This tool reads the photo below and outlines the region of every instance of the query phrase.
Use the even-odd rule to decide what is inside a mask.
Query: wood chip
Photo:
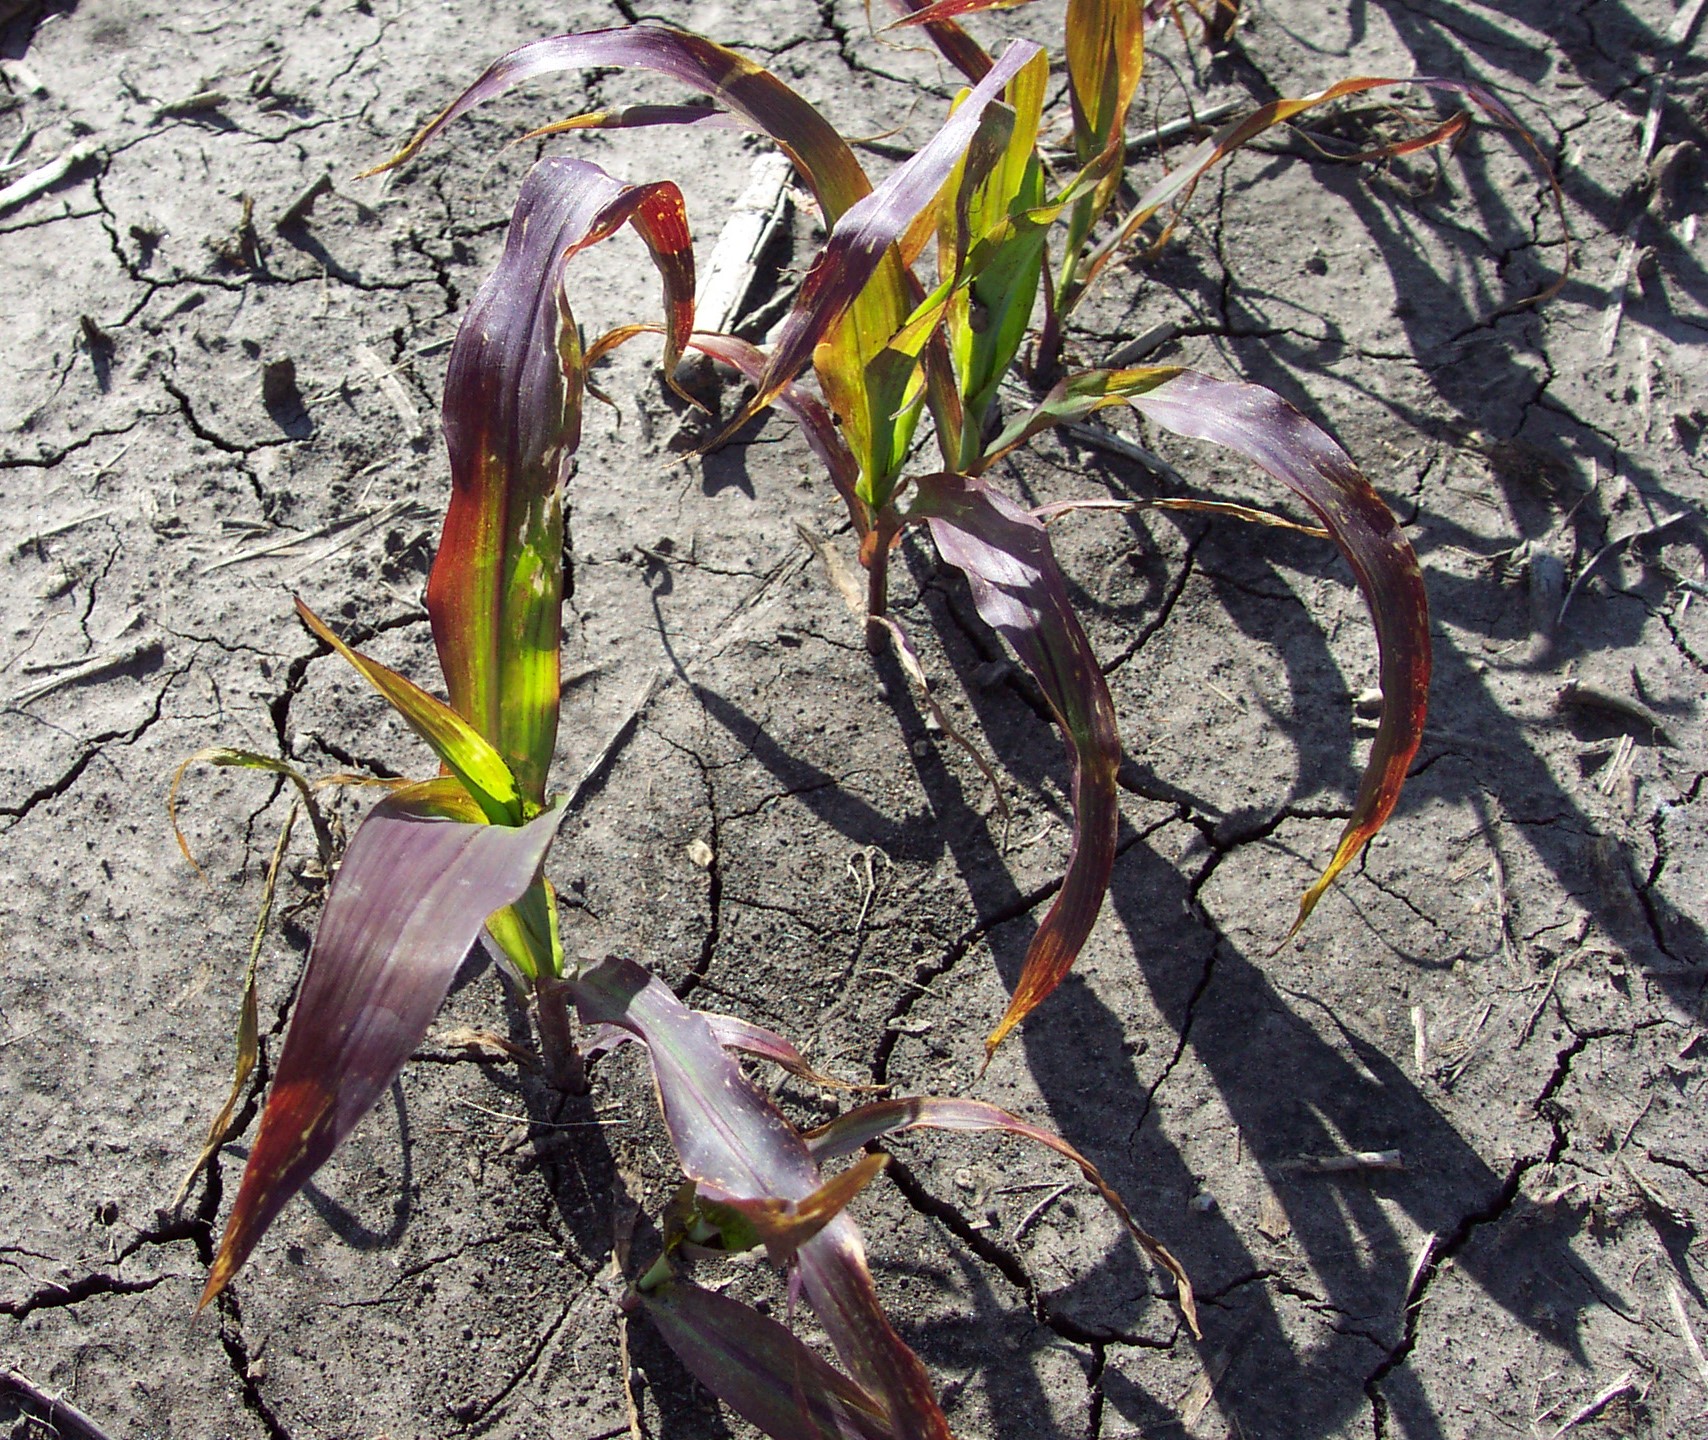
[[[1291,1222],[1283,1205],[1273,1193],[1266,1192],[1261,1200],[1256,1227],[1261,1234],[1274,1243],[1279,1243],[1287,1239],[1292,1233]]]
[[[1403,1172],[1406,1168],[1401,1151],[1389,1150],[1357,1152],[1321,1157],[1303,1157],[1290,1163],[1286,1168],[1309,1174],[1336,1174],[1372,1171]]]
[[[1690,1323],[1684,1297],[1677,1283],[1669,1277],[1667,1282],[1670,1303],[1681,1334],[1704,1388],[1708,1390],[1708,1359]]]
[[[701,274],[695,304],[697,329],[727,333],[741,316],[761,257],[787,216],[792,165],[784,155],[773,151],[761,156],[752,164],[748,185],[738,197]]]
[[[1577,1425],[1595,1416],[1613,1400],[1624,1393],[1635,1393],[1634,1374],[1628,1371],[1595,1396],[1571,1415],[1552,1434],[1549,1440],[1557,1440]]]
[[[1205,1364],[1204,1368],[1182,1396],[1177,1406],[1184,1426],[1190,1434],[1209,1405],[1217,1384],[1227,1368],[1232,1354],[1226,1350],[1218,1350]]]
[[[71,147],[55,159],[31,171],[0,191],[0,213],[10,210],[49,190],[77,168],[100,154],[100,147],[85,142]]]

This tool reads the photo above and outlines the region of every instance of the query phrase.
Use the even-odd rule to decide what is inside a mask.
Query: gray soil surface
[[[638,957],[698,1005],[774,1026],[842,1078],[989,1099],[1058,1130],[1089,1155],[1192,1274],[1204,1313],[1201,1344],[1088,1186],[1045,1154],[977,1136],[914,1140],[856,1206],[884,1300],[938,1381],[956,1434],[971,1437],[1687,1437],[1708,1434],[1708,1132],[1703,1129],[1708,621],[1704,29],[1675,42],[1671,0],[1262,0],[1219,60],[1159,32],[1134,132],[1215,102],[1307,93],[1347,74],[1440,74],[1499,87],[1560,172],[1573,268],[1557,299],[1526,306],[1568,259],[1546,183],[1512,138],[1479,126],[1451,156],[1351,168],[1279,134],[1217,172],[1161,255],[1120,268],[1078,315],[1069,350],[1087,364],[1160,323],[1180,327],[1157,357],[1268,384],[1338,435],[1408,527],[1431,589],[1437,668],[1429,730],[1397,817],[1294,942],[1276,948],[1349,807],[1370,732],[1353,699],[1375,683],[1373,633],[1343,562],[1319,541],[1176,512],[1063,520],[1056,541],[1114,691],[1129,757],[1113,892],[1075,975],[979,1075],[981,1049],[1067,856],[1066,765],[1038,701],[922,536],[903,547],[893,592],[951,718],[996,759],[1014,814],[1008,845],[979,772],[927,719],[898,669],[874,661],[796,522],[851,552],[835,498],[790,424],[771,416],[709,458],[637,344],[606,370],[571,488],[562,787],[616,742],[551,859],[573,949]],[[620,73],[557,77],[484,110],[390,179],[355,181],[501,51],[530,37],[639,17],[624,0],[12,3],[0,4],[0,185],[77,149],[58,183],[0,212],[0,494],[0,1364],[120,1438],[626,1435],[623,1357],[648,1437],[744,1435],[638,1319],[623,1338],[610,1256],[624,1186],[654,1218],[676,1182],[639,1057],[601,1061],[590,1098],[564,1103],[529,1069],[455,1046],[456,1026],[529,1039],[495,972],[471,961],[420,1061],[276,1226],[219,1307],[191,1317],[256,1114],[176,1212],[170,1202],[228,1085],[238,992],[266,866],[290,798],[262,774],[192,769],[181,814],[205,881],[179,855],[164,808],[174,767],[212,743],[284,755],[310,773],[427,774],[429,755],[292,616],[291,592],[423,683],[437,676],[420,593],[449,485],[436,412],[450,337],[500,245],[519,178],[540,149],[576,149],[627,180],[678,179],[704,256],[764,146],[728,131],[633,131],[503,149],[530,121],[673,91]],[[954,88],[932,57],[875,39],[853,0],[708,1],[643,11],[748,49],[855,135],[919,144]],[[1283,504],[1247,466],[1112,419],[1184,479],[1073,436],[1046,441],[998,478],[1028,500],[1173,491]],[[324,887],[300,831],[262,958],[262,1027],[275,1051]],[[657,314],[656,284],[637,243],[622,237],[576,260],[576,308],[589,328]],[[749,309],[782,294],[812,251],[813,217],[797,206]],[[1060,0],[974,25],[1060,43]],[[45,1436],[43,1406],[0,1378],[0,1426]],[[850,1100],[790,1081],[783,1103],[814,1124]],[[734,1268],[730,1293],[787,1304],[774,1273]],[[344,788],[330,802],[351,828],[373,792]],[[1357,1152],[1397,1152],[1391,1168],[1322,1168]],[[1178,147],[1133,159],[1143,184]]]

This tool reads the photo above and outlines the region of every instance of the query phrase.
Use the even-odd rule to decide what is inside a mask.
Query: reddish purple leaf
[[[693,1375],[746,1420],[776,1440],[892,1440],[893,1434],[880,1406],[870,1396],[795,1337],[787,1328],[737,1301],[677,1278],[638,1296],[640,1305]]]
[[[722,1050],[709,1024],[682,1004],[667,987],[633,962],[609,958],[568,982],[584,1022],[627,1028],[647,1044],[665,1119],[684,1171],[711,1199],[777,1199],[802,1203],[824,1184],[799,1133]],[[844,1212],[798,1248],[797,1261],[806,1296],[854,1380],[881,1403],[897,1440],[949,1440],[948,1429],[923,1366],[892,1328],[878,1302],[857,1227]]]
[[[331,887],[253,1149],[200,1305],[207,1305],[231,1279],[277,1214],[379,1099],[419,1045],[488,914],[520,899],[536,877],[563,814],[555,809],[518,828],[446,820],[422,809],[407,792],[381,801],[357,830]]]
[[[545,74],[594,67],[640,68],[662,74],[709,96],[768,135],[786,151],[813,190],[828,219],[833,222],[872,186],[846,142],[818,111],[761,66],[730,49],[695,35],[651,23],[545,38],[523,45],[503,56],[381,169],[405,163],[448,124],[514,85]]]
[[[452,497],[426,595],[434,636],[453,708],[496,746],[532,803],[541,804],[558,727],[562,588],[562,482],[569,457],[578,444],[585,368],[575,327],[559,282],[572,255],[631,222],[648,245],[663,278],[667,319],[664,366],[670,371],[692,326],[693,260],[682,196],[673,184],[627,185],[587,162],[558,156],[537,163],[523,182],[501,262],[479,291],[461,325],[449,361],[443,411],[452,472]]]
[[[720,1045],[727,1050],[734,1050],[775,1064],[789,1073],[823,1087],[857,1090],[876,1087],[856,1085],[814,1070],[793,1044],[774,1032],[736,1017],[709,1012],[695,1012],[707,1023]],[[601,1025],[587,1033],[581,1048],[587,1058],[614,1051],[629,1042],[639,1043],[639,1036],[611,1025]]]
[[[1078,956],[1099,913],[1113,867],[1118,820],[1115,779],[1122,753],[1113,703],[1101,670],[1074,612],[1043,523],[976,478],[943,473],[922,478],[907,518],[928,520],[940,556],[966,574],[979,615],[1006,640],[1037,681],[1069,745],[1076,831],[1061,889],[1033,938],[1007,1012],[985,1042],[987,1054],[1061,982]]]

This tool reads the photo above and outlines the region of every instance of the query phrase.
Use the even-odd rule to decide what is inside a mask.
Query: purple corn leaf
[[[737,1017],[709,1012],[695,1012],[705,1021],[722,1047],[773,1063],[789,1073],[823,1087],[850,1090],[868,1090],[881,1087],[858,1085],[826,1075],[812,1068],[794,1045],[774,1032]],[[629,1042],[640,1043],[637,1035],[613,1025],[600,1025],[584,1037],[583,1053],[590,1059],[597,1055],[612,1052]]]
[[[986,464],[1044,428],[1080,418],[1109,405],[1128,404],[1166,430],[1233,449],[1287,486],[1320,518],[1352,568],[1376,629],[1384,706],[1358,796],[1329,865],[1302,898],[1290,934],[1296,933],[1324,892],[1391,815],[1424,732],[1431,665],[1428,602],[1416,556],[1392,514],[1343,449],[1292,406],[1262,386],[1222,380],[1173,367],[1150,367],[1128,371],[1093,371],[1066,377],[1031,414],[1018,418],[987,451]]]
[[[504,755],[530,803],[541,804],[558,727],[562,591],[562,484],[569,457],[578,444],[586,364],[560,282],[572,255],[630,222],[646,242],[663,279],[666,316],[664,364],[669,374],[692,327],[693,259],[682,196],[674,184],[626,185],[586,161],[558,156],[535,164],[522,184],[502,260],[479,291],[461,325],[449,360],[443,412],[452,472],[452,497],[427,590],[427,606],[452,705]]]
[[[1069,746],[1075,826],[1072,850],[1060,890],[1032,940],[1007,1011],[985,1042],[987,1055],[1064,979],[1089,935],[1101,907],[1113,867],[1118,820],[1115,779],[1122,753],[1113,703],[1098,663],[1075,614],[1043,523],[974,477],[942,473],[922,478],[907,518],[927,520],[941,558],[965,572],[979,615],[1006,640],[1037,681]]]
[[[850,1154],[884,1136],[919,1127],[948,1131],[996,1131],[1039,1143],[1076,1164],[1139,1244],[1176,1282],[1180,1307],[1195,1337],[1200,1335],[1193,1289],[1184,1269],[1175,1257],[1156,1239],[1134,1221],[1124,1202],[1091,1162],[1060,1136],[987,1103],[969,1099],[922,1097],[879,1101],[862,1106],[807,1134],[806,1141],[816,1160],[822,1161]]]
[[[557,808],[518,828],[441,819],[434,794],[446,781],[388,795],[369,814],[350,843],[331,887],[253,1149],[200,1304],[205,1307],[231,1279],[277,1214],[389,1087],[420,1042],[441,1005],[458,968],[489,914],[518,900],[533,883],[563,815]]]
[[[519,47],[494,62],[462,95],[378,170],[403,164],[449,124],[510,87],[545,74],[595,67],[639,68],[662,74],[707,95],[769,136],[784,149],[813,190],[829,221],[833,222],[872,187],[849,146],[817,110],[762,67],[731,49],[694,35],[653,23],[544,38]]]
[[[686,1007],[662,983],[631,961],[608,959],[567,982],[584,1022],[626,1028],[647,1043],[664,1117],[684,1171],[710,1199],[806,1200],[824,1184],[796,1128],[758,1091],[723,1050],[709,1025]],[[797,1249],[797,1263],[806,1296],[854,1380],[880,1403],[896,1440],[949,1440],[948,1428],[921,1363],[893,1329],[878,1302],[857,1227],[843,1212]]]
[[[891,1440],[894,1434],[878,1402],[800,1341],[787,1328],[736,1300],[673,1277],[654,1289],[638,1293],[638,1302],[691,1373],[707,1388],[758,1429],[777,1440]]]

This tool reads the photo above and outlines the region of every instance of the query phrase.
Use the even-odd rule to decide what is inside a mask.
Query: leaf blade
[[[505,250],[460,324],[447,371],[442,417],[452,470],[452,495],[427,589],[427,606],[452,706],[505,757],[530,803],[542,803],[559,720],[563,537],[562,483],[579,438],[586,363],[562,288],[563,271],[575,254],[630,222],[648,246],[664,283],[666,371],[671,370],[692,327],[693,264],[682,196],[674,184],[627,185],[586,161],[556,156],[531,168],[516,202]]]
[[[1072,605],[1043,523],[974,477],[943,473],[922,478],[907,518],[927,520],[941,557],[966,574],[979,615],[1000,633],[1038,681],[1069,748],[1075,828],[1072,847],[1060,890],[1033,938],[1006,1012],[985,1042],[987,1056],[1065,977],[1093,929],[1112,873],[1119,816],[1115,780],[1122,753],[1112,698]]]
[[[1037,1142],[1075,1164],[1145,1251],[1173,1277],[1178,1289],[1178,1302],[1194,1335],[1200,1336],[1194,1292],[1189,1277],[1177,1259],[1156,1238],[1137,1224],[1121,1197],[1083,1154],[1060,1136],[986,1102],[956,1097],[900,1097],[862,1105],[806,1135],[807,1143],[815,1158],[822,1160],[850,1154],[880,1137],[918,1127],[952,1131],[995,1131]]]
[[[229,1282],[277,1214],[389,1087],[427,1030],[488,913],[519,898],[535,878],[564,812],[558,808],[516,828],[439,819],[422,813],[420,802],[392,795],[375,807],[353,838],[328,897],[254,1146],[198,1309],[206,1306]]]
[[[519,825],[523,818],[522,798],[514,776],[501,756],[462,715],[397,672],[349,647],[299,598],[294,602],[304,624],[364,677],[433,750],[442,763],[460,780],[492,824]]]
[[[869,1395],[797,1339],[787,1328],[730,1298],[677,1278],[637,1295],[641,1307],[694,1376],[746,1420],[776,1440],[805,1436],[815,1440],[890,1440],[893,1434],[879,1406]]]
[[[985,462],[1007,452],[1043,427],[1082,417],[1106,406],[1126,403],[1169,431],[1234,449],[1288,487],[1319,517],[1350,565],[1376,630],[1384,708],[1355,803],[1328,866],[1303,896],[1289,935],[1296,934],[1326,890],[1391,815],[1422,738],[1432,663],[1428,602],[1416,555],[1388,508],[1342,448],[1302,414],[1268,389],[1169,366],[1130,370],[1085,372],[1063,379],[1030,415],[1019,417],[991,447]]]
[[[584,1022],[616,1025],[635,1034],[647,1044],[666,1122],[685,1173],[715,1198],[806,1200],[824,1184],[799,1134],[724,1053],[710,1026],[688,1009],[659,981],[631,961],[608,959],[567,981]],[[896,1333],[879,1305],[857,1226],[842,1212],[798,1248],[797,1256],[806,1296],[855,1381],[880,1401],[898,1440],[949,1440],[948,1428],[922,1364]]]

